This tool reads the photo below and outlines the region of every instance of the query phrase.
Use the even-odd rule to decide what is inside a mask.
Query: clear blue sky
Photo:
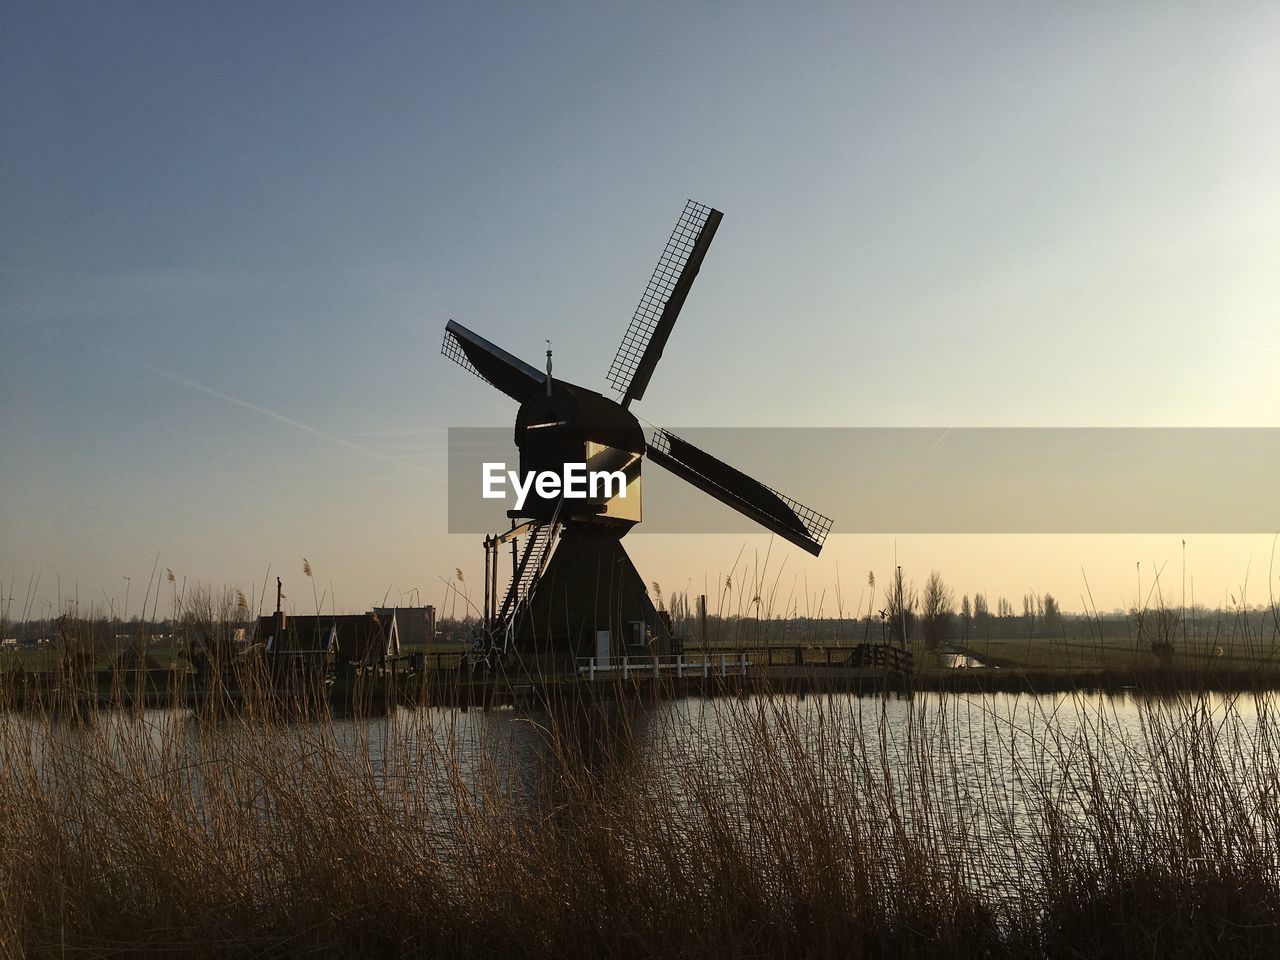
[[[545,337],[555,341],[557,373],[602,388],[608,362],[685,197],[725,210],[725,221],[640,412],[661,425],[1280,425],[1276,371],[1280,364],[1280,9],[1273,4],[896,4],[783,7],[759,4],[6,4],[0,31],[0,577],[90,599],[117,598],[158,563],[192,579],[247,585],[271,568],[298,582],[305,555],[342,608],[357,609],[416,586],[433,601],[456,566],[478,581],[479,543],[444,535],[444,429],[510,422],[512,404],[437,355],[443,324],[451,316],[537,363]],[[964,591],[1050,591],[1077,607],[1084,565],[1103,608],[1132,601],[1135,563],[1181,562],[1178,537],[1160,538],[904,538],[898,554],[920,578],[937,565]],[[745,538],[629,537],[644,574],[678,588],[728,569]],[[1246,575],[1265,584],[1270,538],[1200,538],[1189,557],[1212,601]],[[893,540],[841,536],[814,562],[791,550],[785,575],[824,585],[892,566]]]

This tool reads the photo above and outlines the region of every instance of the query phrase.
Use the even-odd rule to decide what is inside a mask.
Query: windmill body
[[[621,545],[621,537],[643,519],[641,467],[646,457],[782,537],[818,555],[832,521],[663,429],[647,438],[629,406],[643,396],[723,214],[689,200],[667,244],[606,377],[622,397],[617,400],[551,375],[550,349],[545,373],[452,320],[447,325],[441,352],[519,403],[514,436],[524,477],[550,471],[563,474],[567,464],[585,464],[586,470],[624,474],[625,488],[589,500],[539,496],[532,490],[519,510],[510,511],[511,530],[486,538],[485,643],[500,651],[562,668],[583,657],[666,655],[671,648],[670,620],[654,606],[642,579]],[[511,577],[500,597],[498,586],[509,547]]]

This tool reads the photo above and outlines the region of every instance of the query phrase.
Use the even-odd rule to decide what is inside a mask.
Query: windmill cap
[[[611,400],[591,390],[556,379],[551,396],[537,393],[522,404],[515,422],[515,438],[518,445],[525,439],[579,439],[598,443],[635,453],[643,453],[645,449],[644,433],[636,417]]]

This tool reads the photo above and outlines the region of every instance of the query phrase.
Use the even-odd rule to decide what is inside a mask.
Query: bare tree
[[[922,623],[923,637],[927,647],[935,649],[945,640],[954,616],[954,595],[952,589],[945,584],[940,573],[934,569],[930,574],[924,588],[922,607]]]
[[[961,608],[962,628],[962,641],[967,643],[971,624],[973,619],[973,609],[971,605],[969,596],[967,594],[963,596]]]
[[[1045,593],[1043,599],[1043,618],[1046,631],[1051,637],[1061,630],[1061,610],[1056,600],[1051,594]]]
[[[990,616],[988,604],[984,594],[980,593],[975,593],[973,601],[973,613],[976,629],[980,629]]]
[[[885,606],[880,612],[887,642],[900,644],[904,647],[915,634],[918,594],[913,583],[908,584],[904,580],[900,566],[896,571],[892,585],[885,590]]]

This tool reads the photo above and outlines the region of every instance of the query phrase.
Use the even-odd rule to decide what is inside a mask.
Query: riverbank
[[[639,699],[649,700],[765,694],[911,695],[932,692],[1029,694],[1075,692],[1170,694],[1197,692],[1240,693],[1280,691],[1280,669],[1271,666],[1247,668],[1231,663],[1213,664],[1208,668],[1155,662],[1128,668],[1087,669],[976,665],[947,669],[934,660],[927,667],[906,672],[882,667],[857,667],[821,661],[804,665],[760,665],[748,659],[715,658],[714,663],[691,663],[679,672],[637,661],[626,671],[546,675],[507,668],[456,668],[381,675],[373,673],[338,678],[279,681],[234,673],[212,679],[174,670],[106,671],[76,680],[52,674],[0,675],[0,705],[18,709],[50,709],[64,715],[112,707],[184,707],[199,711],[211,706],[237,709],[250,699],[267,697],[283,704],[303,700],[345,713],[384,712],[397,706],[442,706],[470,708]]]

